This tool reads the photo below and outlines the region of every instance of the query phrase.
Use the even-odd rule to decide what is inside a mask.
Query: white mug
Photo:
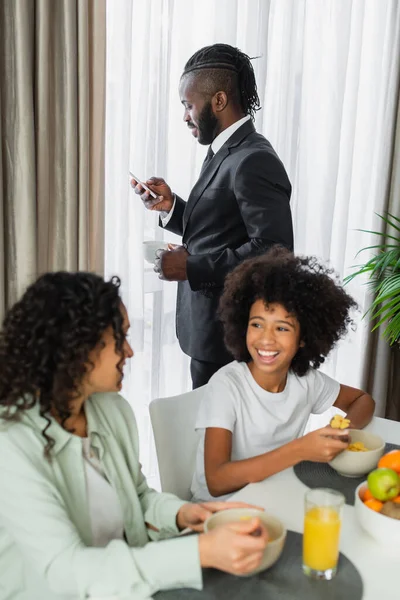
[[[164,242],[151,240],[152,241],[143,241],[143,251],[144,259],[153,265],[156,257],[156,251],[160,249],[163,250],[167,250],[168,244]]]

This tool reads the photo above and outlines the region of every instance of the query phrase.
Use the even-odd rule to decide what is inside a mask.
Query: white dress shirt
[[[238,129],[246,122],[251,119],[250,115],[246,115],[246,116],[240,119],[228,127],[219,134],[212,142],[211,147],[215,155],[221,148]],[[175,206],[176,200],[175,193],[174,196],[174,203],[171,209],[168,213],[164,211],[160,213],[161,221],[164,228],[167,225],[173,214]]]
[[[215,155],[221,148],[236,131],[238,129],[246,122],[251,119],[250,115],[246,115],[246,116],[240,119],[228,127],[219,134],[213,141],[211,145],[212,149]]]

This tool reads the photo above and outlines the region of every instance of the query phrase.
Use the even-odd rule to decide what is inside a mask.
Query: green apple
[[[394,470],[387,468],[378,468],[369,473],[367,480],[369,489],[372,495],[378,500],[385,502],[395,498],[400,492],[400,479],[398,475]]]

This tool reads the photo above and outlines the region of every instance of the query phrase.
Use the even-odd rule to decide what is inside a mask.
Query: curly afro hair
[[[285,248],[275,246],[264,255],[244,261],[227,276],[219,307],[219,316],[223,324],[225,344],[236,360],[249,362],[251,358],[246,345],[246,335],[250,310],[254,302],[261,299],[267,305],[274,303],[281,304],[288,312],[296,317],[300,325],[300,336],[305,346],[300,347],[291,364],[292,371],[299,376],[305,375],[310,367],[317,368],[321,365],[337,341],[344,336],[348,327],[354,323],[349,316],[349,311],[358,305],[331,276],[334,270],[325,268],[313,257],[298,257]]]
[[[116,343],[116,350],[122,354],[124,341],[123,322],[119,292],[120,281],[116,276],[108,282],[94,274],[81,272],[77,273],[57,272],[45,274],[27,289],[24,295],[10,310],[5,318],[0,336],[0,416],[7,420],[17,420],[22,412],[39,402],[41,415],[48,422],[42,433],[46,441],[45,455],[48,459],[55,441],[46,433],[51,421],[48,415],[52,409],[59,415],[63,427],[70,414],[70,403],[79,393],[81,383],[85,375],[90,369],[89,354],[100,342],[105,329],[112,326]]]

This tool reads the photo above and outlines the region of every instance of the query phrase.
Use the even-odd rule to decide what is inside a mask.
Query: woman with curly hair
[[[147,598],[160,589],[179,587],[202,588],[201,566],[208,566],[239,574],[247,573],[259,564],[268,536],[257,519],[204,534],[159,542],[186,528],[201,532],[204,520],[213,512],[229,506],[217,502],[199,505],[184,502],[170,494],[161,494],[149,488],[141,472],[138,456],[138,439],[135,419],[127,402],[119,395],[125,362],[134,355],[127,339],[129,325],[128,315],[119,295],[119,280],[115,278],[108,282],[93,274],[60,272],[42,275],[6,315],[0,339],[0,596],[2,600],[22,600],[64,598],[114,597],[135,600]],[[250,535],[258,528],[257,536]]]
[[[260,481],[303,460],[327,462],[347,447],[348,430],[340,431],[332,438],[332,429],[328,426],[303,436],[309,415],[322,413],[333,406],[346,412],[352,427],[362,428],[371,420],[375,404],[371,396],[357,389],[341,384],[317,370],[335,344],[345,333],[350,322],[349,311],[356,303],[330,276],[331,272],[320,265],[315,258],[301,258],[280,247],[275,247],[263,255],[244,262],[228,275],[220,302],[219,313],[224,326],[225,344],[236,360],[217,372],[210,381],[197,418],[196,428],[202,432],[202,439],[199,445],[192,491],[195,501],[225,496],[252,482]]]

